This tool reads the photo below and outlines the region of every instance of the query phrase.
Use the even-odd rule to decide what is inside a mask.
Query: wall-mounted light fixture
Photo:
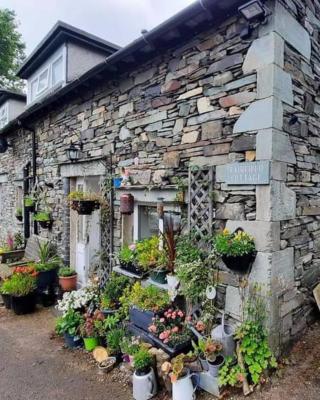
[[[81,153],[83,149],[83,143],[81,142],[78,144],[73,144],[72,141],[70,145],[66,150],[67,156],[70,161],[73,162],[78,161],[81,155]]]
[[[260,0],[252,0],[238,8],[238,10],[242,15],[248,22],[261,21],[265,18],[267,14],[266,10]]]

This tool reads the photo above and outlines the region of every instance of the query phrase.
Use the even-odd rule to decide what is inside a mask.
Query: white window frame
[[[4,127],[4,126],[8,124],[9,120],[9,107],[8,102],[5,102],[0,108],[0,129]]]
[[[59,48],[44,64],[41,69],[38,70],[30,80],[28,83],[28,104],[29,104],[35,101],[46,93],[55,88],[60,86],[64,86],[66,83],[66,45],[63,45],[63,47]],[[62,59],[62,78],[58,83],[53,84],[53,74],[52,72],[53,64],[59,60]],[[48,71],[47,77],[46,86],[39,91],[39,87],[40,77],[45,71]],[[36,88],[35,93],[32,93],[32,86],[36,81]]]

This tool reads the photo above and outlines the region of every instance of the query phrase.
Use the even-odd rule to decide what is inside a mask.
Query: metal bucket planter
[[[195,394],[198,384],[194,385],[192,381],[192,377],[197,375],[195,374],[191,374],[190,374],[189,370],[188,373],[184,376],[172,384],[172,400],[194,400],[195,398]]]
[[[223,355],[219,354],[214,361],[209,361],[208,359],[208,370],[211,376],[216,377],[218,377],[219,373],[219,369],[224,365],[225,361],[225,359]]]
[[[232,356],[234,355],[235,351],[235,341],[233,336],[235,332],[234,333],[234,328],[230,325],[229,324],[225,324],[225,317],[223,313],[222,320],[221,325],[220,325],[216,327],[212,330],[211,335],[212,339],[221,343],[223,347],[223,348],[222,352],[225,357]]]

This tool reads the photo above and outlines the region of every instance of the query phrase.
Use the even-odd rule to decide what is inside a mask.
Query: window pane
[[[36,78],[35,80],[31,82],[31,100],[34,100],[36,96],[37,80]]]
[[[151,206],[139,206],[139,230],[138,237],[139,235],[139,240],[150,237],[154,235],[158,235],[159,233],[159,218],[157,212],[156,205],[155,207]]]
[[[59,58],[59,59],[55,61],[52,65],[52,84],[53,86],[62,81],[63,79],[63,64],[62,57]]]
[[[38,88],[37,93],[39,93],[45,89],[47,88],[48,84],[48,68],[39,75]]]

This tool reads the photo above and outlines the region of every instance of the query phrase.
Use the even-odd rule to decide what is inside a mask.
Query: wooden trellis
[[[212,234],[213,218],[214,218],[213,199],[214,167],[191,167],[189,170],[189,199],[188,218],[189,230],[195,232],[200,238],[204,238]]]

